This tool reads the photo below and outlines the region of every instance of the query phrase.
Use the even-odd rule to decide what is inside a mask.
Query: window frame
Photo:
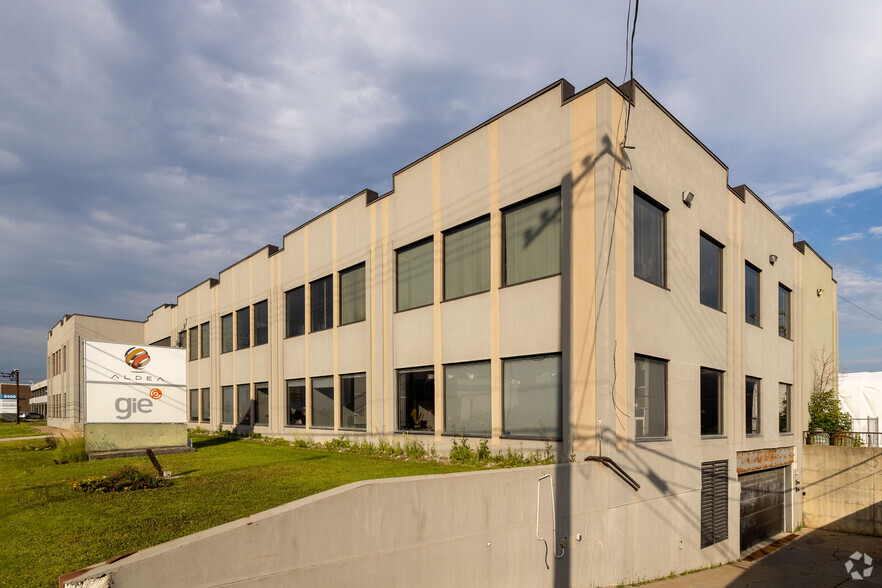
[[[251,345],[251,315],[251,306],[247,306],[239,309],[235,313],[235,347],[236,351],[244,349],[248,349]]]
[[[434,236],[429,236],[398,248],[395,251],[395,312],[403,312],[419,308],[423,308],[434,304]],[[402,276],[400,258],[401,254],[428,245],[432,252],[432,267],[429,273],[431,282],[430,292],[432,293],[428,302],[413,305],[402,308],[400,295],[402,282]]]
[[[762,297],[762,270],[750,262],[745,260],[744,287],[744,304],[745,322],[762,329]],[[748,279],[748,271],[752,271],[756,277],[756,284],[754,296],[756,303],[756,310],[754,314],[749,313],[750,308],[748,306],[750,298],[748,293],[750,286]],[[755,316],[755,321],[750,320],[751,316]]]
[[[793,340],[792,331],[792,290],[783,284],[779,282],[778,287],[778,333],[780,337],[789,340]],[[782,309],[782,303],[786,305],[786,309]]]
[[[793,422],[792,385],[784,382],[779,382],[778,411],[778,430],[779,434],[789,435],[793,435]]]
[[[262,345],[267,344],[269,340],[269,312],[268,299],[263,300],[255,303],[252,306],[253,320],[253,336],[252,347],[256,347]]]
[[[234,313],[230,312],[220,317],[221,319],[221,354],[234,351],[235,347],[234,317]]]
[[[228,424],[233,425],[236,421],[235,417],[236,401],[236,393],[235,386],[231,385],[221,386],[221,424]],[[229,414],[227,411],[227,393],[229,393]]]
[[[333,430],[335,427],[334,405],[336,392],[335,387],[335,379],[333,375],[313,377],[309,378],[310,386],[310,424],[311,428]],[[319,404],[316,401],[316,393],[323,394],[330,400],[330,409],[326,411],[330,418],[330,424],[316,424],[316,411]],[[330,396],[317,390],[317,383],[326,381],[330,382]]]
[[[563,194],[560,186],[559,186],[504,207],[500,210],[501,214],[501,278],[500,287],[508,287],[561,275],[563,268]],[[507,220],[509,215],[517,211],[538,205],[539,203],[556,197],[558,204],[558,211],[557,218],[560,225],[559,233],[557,267],[556,271],[545,272],[522,279],[510,280],[509,261],[509,253],[507,243],[508,225]]]
[[[633,249],[634,265],[633,270],[634,276],[643,281],[664,289],[668,289],[667,236],[667,217],[669,209],[639,189],[635,187],[633,203],[634,208],[633,231]],[[659,263],[661,264],[660,273],[660,282],[655,281],[652,275],[654,268],[642,275],[644,268],[638,265],[641,259],[640,256],[646,247],[638,247],[638,239],[640,235],[637,229],[637,218],[638,202],[645,204],[650,211],[654,210],[660,213],[661,223],[661,232],[660,239],[662,246],[662,250]],[[645,263],[641,265],[654,265],[650,263]],[[649,257],[648,262],[653,262]]]
[[[309,313],[310,333],[325,331],[333,328],[334,324],[334,293],[333,274],[330,274],[309,282],[310,291],[309,292]],[[317,288],[326,284],[330,284],[321,292],[322,296],[316,296]],[[321,314],[322,324],[316,324],[317,310],[323,310]],[[317,309],[316,304],[320,298],[324,306],[322,309]]]
[[[723,285],[724,267],[724,246],[718,241],[706,233],[702,231],[700,232],[699,289],[699,300],[702,305],[723,312],[723,299],[724,289]],[[706,276],[705,269],[705,243],[716,248],[716,284],[714,285],[716,296],[716,302],[710,303],[704,299],[705,285]]]
[[[761,379],[750,376],[745,377],[744,410],[745,421],[744,421],[746,437],[759,437],[762,433],[762,394]],[[751,383],[755,384],[750,403],[748,401],[749,389]],[[755,429],[748,426],[755,420]],[[756,412],[754,415],[752,411],[755,405]]]
[[[210,388],[206,387],[207,388],[201,388],[200,393],[200,400],[201,404],[200,409],[200,422],[205,423],[209,423],[211,419],[211,401]]]
[[[490,291],[492,277],[491,260],[492,256],[491,216],[488,214],[442,231],[442,301],[450,301]],[[448,279],[448,257],[449,250],[448,239],[455,235],[477,228],[485,224],[487,225],[486,262],[487,266],[486,277],[486,288],[469,291],[452,295],[447,291],[450,283]]]
[[[502,411],[502,433],[501,438],[514,439],[538,439],[548,441],[561,441],[563,436],[563,410],[564,396],[563,392],[564,384],[562,375],[563,367],[563,356],[560,352],[541,354],[517,356],[502,358],[501,363],[502,380],[501,385]],[[557,358],[557,380],[556,400],[558,404],[555,418],[557,419],[556,430],[549,432],[540,418],[539,425],[539,432],[535,434],[522,431],[511,432],[510,423],[510,410],[514,399],[507,385],[508,381],[506,366],[520,362],[546,360],[544,359]]]
[[[340,429],[365,431],[367,428],[367,381],[366,372],[357,372],[359,373],[341,374],[339,377],[340,399],[339,417]],[[354,424],[345,424],[346,419],[350,417],[343,412],[347,410],[353,414],[353,423],[358,414],[359,396],[362,396],[362,412],[361,417],[364,421],[362,425]],[[347,389],[347,382],[352,382],[356,389],[349,391]],[[357,390],[357,381],[361,379],[361,392]],[[347,397],[351,392],[352,398],[350,404]]]
[[[475,361],[444,364],[443,369],[444,377],[443,382],[442,399],[444,414],[443,433],[447,435],[459,435],[465,437],[490,438],[492,433],[492,366],[490,360]],[[451,381],[450,369],[465,368],[470,366],[477,366],[486,367],[487,375],[487,389],[472,396],[481,396],[480,404],[486,403],[486,426],[483,431],[467,430],[463,427],[459,429],[450,420],[452,412],[449,400],[448,385]],[[486,399],[482,398],[486,393]]]
[[[307,395],[307,384],[305,378],[286,379],[286,413],[285,426],[290,427],[305,428],[307,423]],[[292,410],[292,388],[300,388],[302,395],[302,406],[298,406]],[[302,423],[296,423],[295,416],[298,410],[302,411]]]
[[[700,402],[699,406],[700,414],[699,422],[700,430],[700,435],[705,438],[714,437],[724,437],[725,433],[724,418],[725,414],[724,405],[724,371],[718,370],[702,366],[700,369],[700,392],[699,396]],[[705,391],[705,376],[716,375],[716,389],[715,393],[716,399],[716,432],[706,432],[705,423],[705,411],[711,409],[706,409],[704,404],[706,396]]]
[[[300,285],[300,286],[285,291],[286,324],[286,338],[301,336],[306,334],[306,296],[306,285]],[[297,316],[292,311],[292,307],[298,303],[294,296],[299,293],[300,299],[300,307],[299,324],[297,321]]]
[[[358,323],[366,320],[366,281],[367,275],[365,262],[361,262],[338,272],[338,288],[339,292],[338,301],[338,307],[339,326]],[[347,296],[347,291],[350,286],[359,282],[355,279],[351,285],[347,283],[347,277],[361,270],[360,294],[356,286],[355,298],[360,298],[360,306],[356,301],[355,306],[361,311],[356,313],[354,317],[348,317],[344,315],[344,302]]]
[[[243,426],[248,427],[253,426],[251,392],[251,383],[236,385],[236,394],[235,398],[236,404],[236,426]],[[245,414],[242,414],[242,407],[247,404]],[[247,393],[243,398],[243,392]]]
[[[199,338],[198,325],[188,329],[187,333],[188,343],[187,347],[188,351],[188,361],[196,361],[199,357]]]
[[[433,366],[419,366],[421,367],[404,368],[396,370],[395,424],[397,432],[406,432],[410,434],[434,434],[437,429],[435,418],[437,414],[435,385],[436,377]],[[423,413],[417,412],[416,417],[411,414],[419,408],[418,401],[415,397],[411,402],[406,400],[409,395],[407,384],[402,382],[402,376],[406,378],[411,374],[426,374],[425,382],[431,381],[432,391],[430,396],[423,395],[425,399],[431,397],[431,411],[432,421],[430,426],[428,419],[422,419]],[[411,404],[416,405],[412,411],[406,411]],[[417,425],[421,422],[426,422],[425,429]],[[410,426],[407,419],[409,415],[414,425]],[[402,399],[406,399],[403,406]],[[404,417],[404,424],[401,423]]]
[[[200,358],[206,358],[210,356],[210,321],[206,321],[200,325]]]
[[[262,382],[257,382],[253,383],[254,393],[253,405],[254,409],[254,426],[269,426],[270,422],[270,397],[269,384],[266,380]],[[264,395],[265,402],[261,402],[260,394]]]
[[[191,423],[199,423],[199,388],[193,388],[189,390],[189,410],[188,421]]]
[[[670,440],[670,421],[669,392],[669,360],[662,358],[640,354],[635,354],[634,358],[635,374],[634,381],[635,385],[634,389],[635,425],[635,441],[640,442],[644,441],[663,440]],[[646,362],[648,366],[653,364],[664,366],[664,387],[663,396],[664,400],[663,404],[664,408],[664,431],[662,435],[652,434],[646,434],[638,435],[637,426],[638,391],[639,384],[637,376],[637,368],[638,362]],[[646,399],[646,412],[651,415],[650,399],[654,394],[649,388],[648,379],[645,383],[647,390],[645,395]],[[649,420],[648,416],[641,417],[644,423]],[[647,426],[643,426],[643,431],[647,430]]]

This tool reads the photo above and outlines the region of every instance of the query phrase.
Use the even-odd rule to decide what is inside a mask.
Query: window
[[[210,353],[210,322],[204,322],[200,327],[200,342],[201,352],[200,357],[204,358],[209,357]]]
[[[189,334],[188,357],[190,361],[198,359],[198,354],[199,350],[198,345],[198,327],[193,327],[189,329]]]
[[[723,435],[723,396],[722,379],[723,373],[719,371],[702,367],[700,374],[700,434],[704,436]]]
[[[243,349],[250,347],[250,307],[246,307],[236,311],[236,350]]]
[[[310,282],[310,331],[315,332],[331,328],[333,324],[333,280],[332,275]]]
[[[445,433],[489,437],[491,432],[491,372],[490,361],[444,366],[444,396],[445,418],[444,429]]]
[[[634,202],[634,276],[661,287],[666,287],[666,221],[665,217],[667,210],[650,199],[641,192],[635,189]]]
[[[167,337],[160,340],[151,343],[152,346],[171,347],[171,337]]]
[[[728,460],[701,463],[701,549],[728,539]]]
[[[299,336],[305,334],[305,302],[304,298],[305,292],[305,288],[301,286],[285,292],[286,308],[286,337],[290,337]]]
[[[340,376],[341,390],[341,415],[340,424],[341,428],[358,429],[366,429],[366,373],[344,375]]]
[[[201,422],[210,422],[210,388],[201,388]]]
[[[254,323],[254,346],[262,345],[268,343],[268,301],[264,300],[253,305]]]
[[[334,428],[334,379],[331,375],[326,377],[312,378],[312,426],[319,428]]]
[[[722,271],[723,247],[706,235],[700,234],[700,303],[718,310],[722,310]]]
[[[561,208],[560,191],[556,190],[546,195],[514,206],[503,212],[504,273],[503,280],[505,285],[511,285],[558,274],[561,270]]]
[[[432,304],[434,297],[434,275],[433,271],[434,255],[432,238],[425,240],[398,250],[396,256],[396,284],[397,310],[401,311]]]
[[[198,422],[199,418],[199,389],[189,389],[189,422]]]
[[[745,269],[745,321],[750,324],[757,326],[761,326],[760,315],[760,270],[746,262]]]
[[[486,218],[445,232],[443,237],[444,257],[444,299],[448,300],[490,290],[490,219]]]
[[[237,386],[238,424],[241,425],[247,426],[251,425],[251,409],[250,388],[250,384],[241,384]]]
[[[760,435],[760,421],[761,408],[760,395],[760,380],[752,377],[747,377],[745,391],[745,429],[747,435]]]
[[[398,388],[398,429],[404,431],[408,430],[417,431],[435,431],[434,415],[435,411],[434,400],[434,371],[430,368],[417,368],[413,369],[398,370],[397,382]]]
[[[67,358],[66,346],[65,344],[62,348],[62,358],[61,369],[62,373],[66,372]]]
[[[287,425],[292,426],[300,426],[302,427],[306,425],[306,385],[304,379],[296,379],[294,380],[287,380],[286,384],[287,392]]]
[[[562,435],[562,396],[561,355],[546,355],[503,360],[503,432],[505,436],[527,437],[545,439],[560,439]]]
[[[779,283],[778,294],[778,301],[779,305],[778,318],[778,332],[780,336],[789,339],[791,338],[791,306],[790,302],[791,296],[791,290]]]
[[[779,409],[778,413],[779,419],[779,433],[792,433],[791,398],[791,384],[779,383]]]
[[[254,403],[255,425],[269,425],[269,393],[268,382],[259,382],[254,385],[255,392]]]
[[[233,316],[231,312],[221,317],[222,345],[221,350],[222,354],[233,350]]]
[[[234,387],[231,385],[221,387],[222,403],[222,423],[227,424],[232,424],[234,421]]]
[[[636,439],[645,438],[663,438],[667,436],[667,361],[644,356],[635,356],[635,435]]]
[[[183,330],[178,333],[177,346],[178,348],[185,349],[187,348],[187,330]]]
[[[362,263],[339,273],[340,307],[339,312],[341,325],[353,323],[365,320],[366,316],[365,301],[365,265]]]

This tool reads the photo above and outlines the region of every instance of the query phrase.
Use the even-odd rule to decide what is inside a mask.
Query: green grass
[[[34,429],[32,425],[45,425],[46,421],[35,421],[27,423],[23,422],[17,425],[14,421],[10,422],[0,421],[0,439],[29,436],[36,436],[45,434]]]
[[[195,453],[159,456],[161,466],[179,476],[170,487],[130,492],[85,493],[74,490],[72,484],[93,477],[110,475],[128,463],[146,472],[152,469],[147,458],[129,458],[55,465],[51,451],[24,451],[25,446],[45,446],[44,440],[0,442],[0,522],[0,586],[57,586],[57,576],[107,559],[115,555],[144,548],[271,508],[288,502],[358,480],[466,471],[483,468],[464,464],[446,464],[433,461],[417,461],[303,448],[251,440],[198,436],[194,438]]]

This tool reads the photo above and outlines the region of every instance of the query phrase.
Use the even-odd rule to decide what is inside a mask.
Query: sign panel
[[[8,394],[0,394],[0,414],[11,415],[13,419],[17,411],[16,400],[16,396]]]
[[[186,350],[165,347],[86,341],[84,345],[85,423],[186,423]]]

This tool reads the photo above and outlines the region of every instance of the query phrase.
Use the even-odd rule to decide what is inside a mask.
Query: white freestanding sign
[[[186,423],[186,350],[164,347],[90,341],[85,341],[83,352],[84,359],[85,423]]]

